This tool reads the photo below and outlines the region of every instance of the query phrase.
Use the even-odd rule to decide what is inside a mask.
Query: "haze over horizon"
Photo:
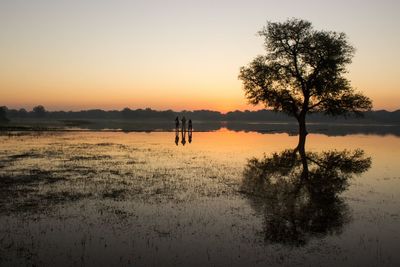
[[[397,50],[400,45],[400,2],[394,0],[378,1],[245,1],[131,1],[107,1],[103,0],[71,1],[57,1],[43,0],[35,1],[5,0],[0,3],[0,86],[0,104],[12,108],[31,108],[39,104],[43,105],[49,110],[121,109],[127,107],[134,109],[148,107],[158,110],[191,110],[206,109],[224,112],[236,110],[252,110],[264,108],[247,105],[241,83],[237,78],[240,67],[246,65],[258,54],[263,54],[263,39],[255,34],[269,21],[281,21],[293,17],[309,20],[318,29],[346,32],[350,42],[357,50],[349,69],[348,76],[354,87],[373,99],[375,110],[385,109],[391,111],[399,109],[400,95],[399,91],[400,55]]]

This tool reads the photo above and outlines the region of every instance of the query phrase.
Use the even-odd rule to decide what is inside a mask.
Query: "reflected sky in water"
[[[304,246],[313,238],[341,234],[343,227],[350,221],[349,208],[340,194],[347,190],[354,175],[366,172],[371,167],[371,158],[366,156],[363,150],[357,149],[353,151],[346,150],[340,151],[334,150],[319,152],[310,152],[302,153],[297,149],[289,149],[261,158],[249,159],[244,170],[241,188],[243,193],[247,196],[252,207],[264,217],[263,229],[265,243],[270,244],[276,243],[291,246]]]
[[[400,240],[400,166],[397,162],[400,155],[400,139],[394,136],[356,135],[331,137],[311,133],[307,138],[306,150],[320,156],[323,151],[363,150],[365,157],[371,157],[371,166],[348,177],[346,189],[336,192],[333,200],[323,207],[307,200],[321,198],[302,189],[301,194],[279,194],[260,205],[243,192],[242,185],[247,159],[268,157],[296,146],[298,137],[282,133],[266,134],[251,132],[234,132],[223,129],[215,132],[193,132],[191,144],[187,134],[185,147],[180,134],[177,146],[175,132],[134,133],[110,132],[80,132],[26,133],[0,136],[0,177],[1,181],[0,236],[0,265],[123,265],[203,266],[208,265],[255,266],[276,265],[314,265],[335,266],[339,262],[346,265],[371,266],[383,265],[392,266],[400,263],[397,245]],[[297,228],[271,227],[287,225],[281,219],[290,214],[293,222],[299,223],[298,233],[302,233],[294,244],[282,234]],[[315,225],[304,219],[304,214],[316,217]],[[290,183],[274,191],[282,193],[291,188]],[[295,213],[286,213],[291,205],[297,208]],[[333,217],[316,216],[318,210]],[[281,201],[289,196],[298,196],[290,199],[295,201]],[[279,229],[280,235],[274,235],[272,229]],[[310,165],[310,173],[316,171]],[[334,211],[326,213],[327,208]]]

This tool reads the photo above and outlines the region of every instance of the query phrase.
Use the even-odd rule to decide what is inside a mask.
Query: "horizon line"
[[[125,107],[121,109],[110,109],[94,108],[75,110],[56,110],[52,109],[48,110],[45,106],[41,105],[37,105],[32,108],[32,109],[28,110],[23,107],[17,108],[8,108],[7,106],[3,105],[4,106],[0,106],[0,107],[4,107],[8,109],[9,110],[19,110],[24,109],[28,112],[29,112],[33,111],[33,108],[37,106],[42,106],[44,107],[46,112],[81,112],[88,111],[99,110],[107,112],[114,112],[116,111],[121,112],[126,109],[128,109],[132,111],[143,110],[149,110],[153,111],[162,112],[171,111],[175,113],[190,112],[202,111],[217,112],[221,114],[226,114],[230,112],[253,112],[264,111],[264,110],[276,112],[278,113],[283,111],[275,111],[272,109],[262,108],[255,110],[246,109],[242,110],[238,109],[227,111],[226,112],[222,111],[215,110],[209,109],[197,109],[187,110],[185,109],[178,111],[171,109],[154,109],[149,107],[143,108],[138,108],[134,109],[127,107]],[[372,112],[384,111],[389,112],[396,112],[400,111],[400,108],[391,111],[386,109],[375,109],[369,110]]]

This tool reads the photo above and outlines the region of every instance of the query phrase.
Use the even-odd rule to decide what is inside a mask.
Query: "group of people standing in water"
[[[185,145],[186,143],[186,131],[188,134],[188,142],[191,143],[192,141],[192,134],[193,130],[192,121],[190,118],[188,122],[188,126],[186,129],[186,119],[184,115],[180,121],[178,115],[175,120],[175,134],[176,132],[175,139],[175,144],[178,145],[179,143],[179,132],[181,132],[181,141],[182,145]],[[181,124],[180,126],[180,122],[181,120]]]

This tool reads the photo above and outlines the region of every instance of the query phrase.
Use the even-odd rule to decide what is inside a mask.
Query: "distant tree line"
[[[3,106],[1,107],[0,108],[0,122],[7,122],[10,120],[7,117],[7,108]]]
[[[125,108],[121,110],[111,110],[107,111],[99,109],[95,109],[78,111],[47,111],[41,104],[28,111],[24,108],[18,109],[9,109],[4,106],[0,107],[0,122],[6,122],[15,119],[38,119],[61,120],[108,120],[113,119],[139,121],[173,121],[176,116],[185,116],[195,121],[229,121],[252,122],[296,122],[294,118],[284,113],[265,109],[254,111],[247,110],[243,111],[236,110],[224,114],[218,111],[204,110],[185,111],[178,112],[171,110],[158,111],[149,108],[143,109],[134,109]],[[327,122],[350,123],[354,122],[363,123],[393,123],[400,124],[400,110],[391,112],[383,110],[378,111],[372,111],[364,112],[364,118],[357,118],[350,116],[346,118],[333,118],[325,116],[323,113],[315,113],[310,115],[309,122]]]

